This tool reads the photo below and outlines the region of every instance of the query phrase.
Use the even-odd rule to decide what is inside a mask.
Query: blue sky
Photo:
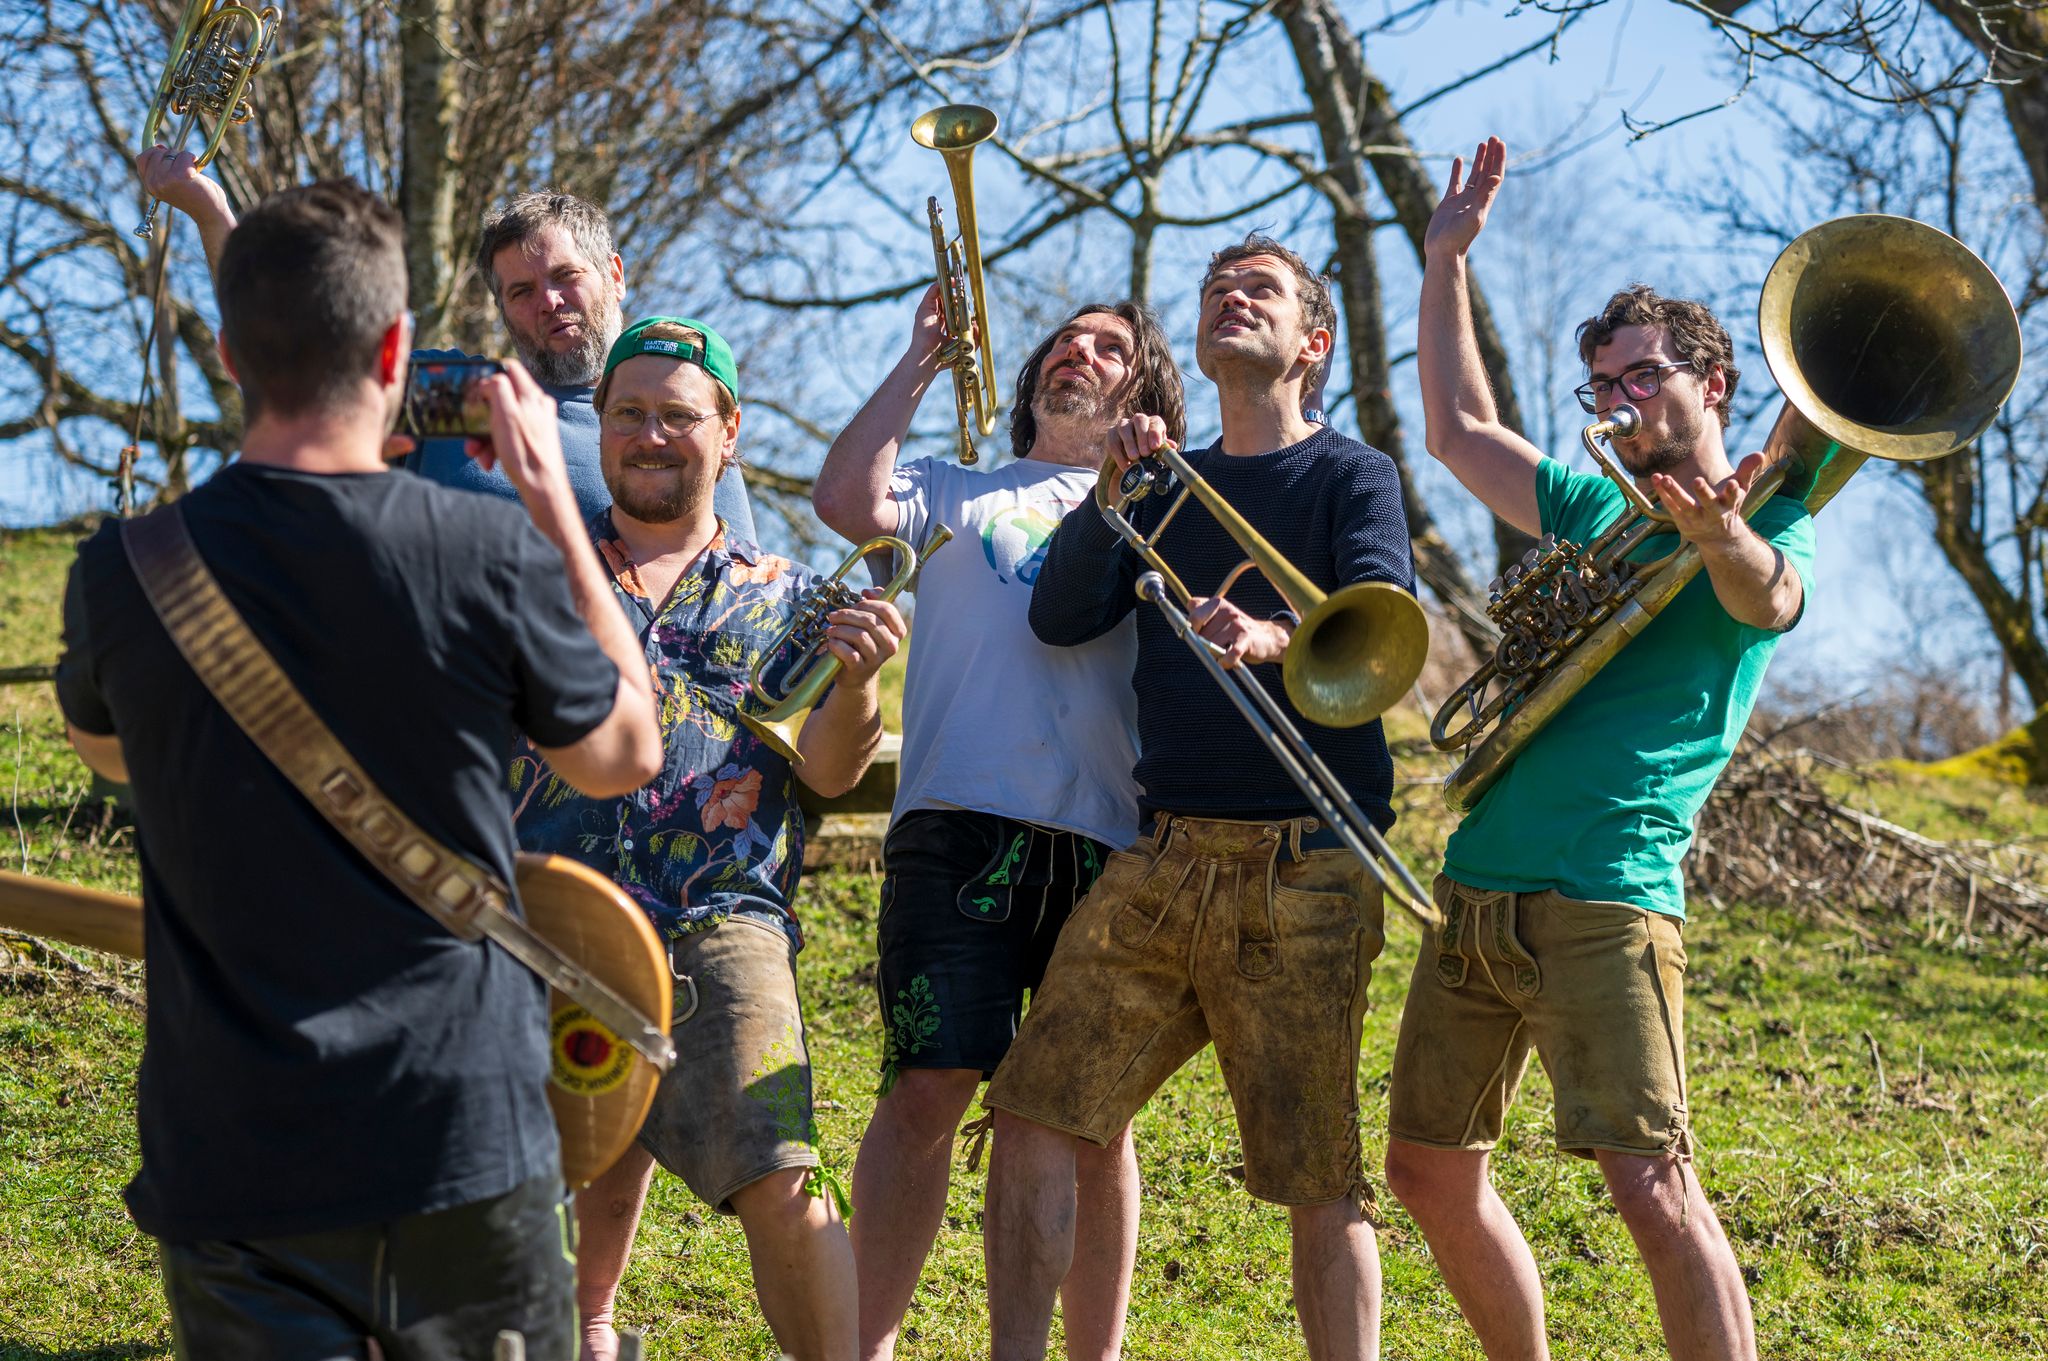
[[[1545,273],[1569,276],[1561,290],[1567,319],[1592,313],[1612,288],[1635,279],[1716,302],[1745,357],[1745,423],[1730,442],[1748,449],[1760,441],[1778,406],[1755,350],[1754,290],[1773,252],[1720,239],[1713,225],[1674,199],[1726,172],[1786,204],[1789,219],[1810,225],[1828,214],[1799,208],[1800,174],[1786,159],[1757,97],[1643,139],[1631,139],[1621,119],[1666,120],[1725,101],[1737,80],[1699,16],[1663,0],[1618,0],[1586,15],[1559,39],[1555,62],[1540,55],[1432,103],[1406,121],[1435,181],[1484,134],[1498,132],[1510,141],[1510,179],[1474,262],[1508,332],[1528,330],[1527,282]],[[1820,583],[1807,618],[1780,651],[1780,674],[1863,677],[1909,625],[1895,582],[1912,579],[1913,614],[1946,620],[1941,646],[1968,655],[1989,647],[1962,588],[1925,542],[1925,514],[1889,468],[1862,472],[1820,518]],[[893,214],[844,183],[829,186],[800,209],[804,221],[858,225],[856,241],[822,271],[833,288],[850,294],[930,267],[921,206],[925,192],[949,200],[939,159],[904,138],[878,177],[898,199]],[[1368,60],[1403,104],[1540,37],[1557,22],[1536,10],[1447,2],[1368,42]],[[1058,298],[1121,289],[1121,239],[1080,231],[1047,242],[993,278],[1002,366],[1014,367],[1035,336],[1021,309],[1056,310]],[[803,372],[807,413],[830,428],[844,421],[901,350],[908,302],[879,305],[817,323],[832,341],[780,366]],[[686,256],[649,270],[629,303],[718,317],[746,360],[784,342],[786,315],[733,306],[718,272]],[[0,524],[39,523],[110,503],[103,485],[57,466],[35,439],[0,446]],[[1155,256],[1154,297],[1184,358],[1191,358],[1192,288],[1208,250],[1250,224],[1295,231],[1313,259],[1321,227],[1277,212],[1222,229],[1162,234]],[[1302,104],[1298,78],[1275,36],[1226,69],[1204,123]],[[1394,388],[1418,481],[1446,529],[1479,560],[1487,532],[1485,515],[1423,452],[1412,365],[1396,369]],[[1415,268],[1404,238],[1384,231],[1378,241],[1394,353],[1413,348]],[[1032,195],[998,153],[976,156],[985,237],[999,239]],[[1518,377],[1525,409],[1553,404],[1559,456],[1580,464],[1569,372],[1544,393],[1525,364]],[[1188,362],[1191,436],[1214,433],[1213,394]],[[952,400],[936,388],[918,423],[943,449]],[[1224,167],[1184,192],[1242,202],[1245,187]],[[1127,6],[1126,55],[1140,34],[1144,7]],[[1362,28],[1392,10],[1359,4],[1345,9]],[[1101,34],[1073,38],[1081,66]],[[1082,82],[1070,94],[1077,107],[1100,93]],[[188,223],[176,238],[179,251],[198,252]]]

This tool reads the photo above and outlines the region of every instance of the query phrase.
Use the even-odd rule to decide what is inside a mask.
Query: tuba
[[[995,112],[979,106],[954,104],[929,111],[914,121],[911,136],[920,146],[939,151],[945,159],[960,221],[960,236],[948,242],[943,223],[943,213],[936,196],[928,198],[927,208],[948,340],[940,351],[941,361],[953,371],[958,425],[959,462],[969,466],[979,461],[972,429],[987,437],[996,427],[998,397],[974,198],[971,159],[974,148],[994,134],[999,123]]]
[[[2018,378],[2022,343],[2014,308],[1988,266],[1964,245],[1934,227],[1893,215],[1860,215],[1829,221],[1801,235],[1783,250],[1764,281],[1758,316],[1764,357],[1786,400],[1764,445],[1767,469],[1747,495],[1746,514],[1774,495],[1794,495],[1817,512],[1870,456],[1909,463],[1941,457],[1969,445],[1988,427]],[[1630,562],[1628,554],[1671,522],[1595,444],[1633,435],[1639,413],[1623,404],[1581,432],[1586,450],[1629,499],[1629,509],[1587,546],[1546,538],[1491,586],[1488,612],[1503,632],[1494,654],[1444,702],[1432,725],[1432,743],[1444,751],[1477,742],[1444,783],[1444,801],[1456,812],[1469,809],[1538,731],[1699,572],[1703,562],[1689,542],[1653,562]]]
[[[796,746],[800,717],[819,702],[838,676],[843,664],[823,646],[831,612],[861,603],[861,595],[843,583],[852,570],[876,551],[890,550],[897,568],[879,598],[890,601],[907,588],[923,561],[953,536],[949,527],[937,524],[920,550],[893,536],[877,536],[854,549],[832,574],[803,593],[792,619],[763,652],[750,673],[750,691],[763,707],[757,713],[741,706],[736,715],[742,724],[795,766],[803,760]],[[786,654],[788,659],[776,667],[776,660]]]
[[[1098,511],[1147,565],[1136,586],[1140,598],[1152,602],[1315,809],[1394,901],[1426,926],[1440,925],[1440,915],[1413,876],[1260,681],[1244,667],[1224,668],[1215,645],[1200,635],[1189,617],[1193,597],[1157,549],[1158,540],[1192,494],[1249,556],[1228,574],[1213,594],[1224,597],[1247,571],[1257,568],[1300,618],[1281,662],[1284,689],[1299,713],[1327,727],[1359,726],[1382,714],[1411,688],[1427,657],[1427,619],[1412,594],[1384,582],[1357,582],[1325,594],[1289,562],[1193,469],[1170,444],[1120,473],[1115,456],[1104,459],[1094,495]],[[1127,506],[1163,490],[1169,473],[1182,488],[1148,537],[1126,515]]]

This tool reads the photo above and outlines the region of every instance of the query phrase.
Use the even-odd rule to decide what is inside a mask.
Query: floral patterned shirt
[[[529,743],[517,747],[510,772],[516,831],[522,849],[567,855],[608,876],[643,907],[664,939],[709,928],[738,911],[778,922],[801,944],[792,904],[803,860],[803,826],[791,764],[735,719],[755,664],[791,618],[798,598],[819,574],[730,534],[722,520],[711,543],[660,603],[650,597],[606,510],[591,520],[591,535],[612,576],[615,594],[646,650],[665,746],[664,768],[654,781],[624,798],[590,799],[563,781]]]

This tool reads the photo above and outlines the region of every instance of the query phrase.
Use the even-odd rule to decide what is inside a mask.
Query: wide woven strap
[[[382,793],[306,700],[233,606],[194,546],[178,505],[121,523],[122,544],[151,605],[194,672],[255,745],[349,842],[412,901],[463,940],[488,936],[664,1070],[674,1056],[669,1037],[601,981],[591,976],[509,912],[512,891],[502,879],[439,843]]]

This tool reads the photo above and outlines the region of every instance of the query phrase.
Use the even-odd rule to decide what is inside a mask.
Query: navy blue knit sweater
[[[1143,564],[1103,520],[1091,500],[1067,514],[1053,537],[1032,597],[1029,620],[1036,635],[1049,645],[1071,646],[1099,637],[1137,607],[1139,650],[1133,685],[1138,699],[1140,755],[1135,771],[1145,810],[1251,820],[1308,815],[1308,802],[1155,606],[1139,603],[1134,588]],[[1396,467],[1386,454],[1325,428],[1303,441],[1267,454],[1233,458],[1214,446],[1188,456],[1196,471],[1309,579],[1326,591],[1355,581],[1378,580],[1413,590],[1413,569]],[[1380,721],[1346,729],[1325,728],[1301,718],[1285,695],[1277,663],[1252,669],[1360,806],[1382,831],[1391,826],[1392,763]],[[1191,500],[1163,535],[1158,549],[1194,595],[1208,595],[1246,554],[1204,507]],[[1287,607],[1261,573],[1252,572],[1230,593],[1233,603],[1255,617],[1267,618]],[[1134,522],[1148,534],[1172,499],[1155,494],[1135,506]]]

